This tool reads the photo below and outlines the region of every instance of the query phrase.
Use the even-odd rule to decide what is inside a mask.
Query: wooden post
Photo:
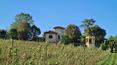
[[[14,45],[14,41],[15,40],[11,39],[11,47],[15,46]]]

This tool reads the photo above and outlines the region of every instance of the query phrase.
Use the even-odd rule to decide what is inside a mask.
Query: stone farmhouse
[[[60,42],[58,41],[62,40],[62,36],[65,29],[66,28],[59,26],[57,26],[52,29],[54,30],[50,30],[46,32],[44,32],[44,35],[46,42],[53,43]]]

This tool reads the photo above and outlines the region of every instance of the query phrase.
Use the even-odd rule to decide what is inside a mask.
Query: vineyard
[[[117,65],[117,54],[112,54],[108,52],[103,51],[99,49],[98,49],[91,47],[93,48],[84,48],[80,46],[79,47],[75,47],[72,45],[57,44],[51,43],[48,44],[43,42],[37,42],[21,41],[16,41],[4,40],[0,40],[0,65]]]

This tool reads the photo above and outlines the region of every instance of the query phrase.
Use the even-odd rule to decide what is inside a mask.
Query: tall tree
[[[36,41],[41,33],[40,29],[36,26],[34,25],[33,25],[30,30],[30,35],[31,37],[30,38],[35,41]]]
[[[84,19],[86,20],[82,21],[82,24],[80,26],[84,28],[84,31],[86,35],[90,35],[90,30],[91,32],[90,27],[93,26],[96,21],[93,19]]]
[[[32,31],[30,30],[35,28],[32,28],[34,25],[32,18],[33,17],[29,14],[23,13],[19,13],[21,14],[17,14],[15,17],[15,21],[12,25],[11,23],[11,28],[9,29],[16,29],[18,33],[18,39],[25,40],[29,40],[31,36]],[[38,28],[37,27],[37,29],[38,29]]]
[[[106,30],[105,30],[100,27],[96,25],[89,28],[91,29],[90,33],[91,35],[95,36],[96,42],[96,46],[99,47],[100,47],[101,43],[104,41],[106,34]]]
[[[15,21],[12,25],[11,23],[11,29],[16,29],[18,33],[18,39],[24,40],[28,40],[28,35],[29,29],[32,27],[30,26],[34,24],[33,23],[32,16],[29,14],[23,13],[19,13],[21,14],[17,14],[15,17]]]
[[[64,38],[68,40],[69,38],[69,42],[72,43],[77,43],[79,40],[81,36],[81,32],[78,26],[74,25],[75,24],[70,24],[70,26],[69,24],[65,30],[64,34],[65,35],[63,36],[68,38]]]

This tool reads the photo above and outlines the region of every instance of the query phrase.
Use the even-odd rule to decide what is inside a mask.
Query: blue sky
[[[34,20],[36,25],[41,28],[42,32],[47,31],[53,28],[54,26],[58,26],[58,25],[66,27],[69,24],[75,24],[79,26],[84,19],[87,18],[94,18],[96,20],[96,24],[103,28],[107,31],[107,36],[112,35],[117,35],[117,22],[116,24],[117,20],[117,0],[0,0],[0,29],[8,29],[11,23],[14,21],[15,15],[21,13],[21,12],[28,13],[33,16],[33,20]]]

